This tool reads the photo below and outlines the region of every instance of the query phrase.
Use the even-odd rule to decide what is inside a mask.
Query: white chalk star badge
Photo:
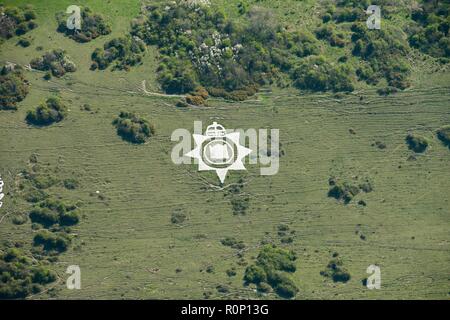
[[[214,123],[206,128],[205,135],[193,134],[196,147],[191,151],[184,155],[198,160],[198,171],[215,171],[221,182],[224,183],[227,174],[229,170],[246,170],[242,160],[253,151],[245,146],[240,145],[240,132],[227,133],[224,127],[216,122],[212,122]]]

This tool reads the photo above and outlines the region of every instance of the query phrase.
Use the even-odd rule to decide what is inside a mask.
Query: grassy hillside
[[[70,5],[71,1],[31,1],[36,11],[38,28],[26,33],[32,44],[26,48],[17,47],[18,36],[0,44],[0,61],[25,65],[48,50],[63,48],[77,66],[76,72],[45,82],[43,72],[24,70],[25,77],[30,83],[30,92],[15,111],[0,111],[0,175],[5,183],[3,205],[0,212],[1,251],[19,241],[27,251],[31,248],[35,232],[29,219],[21,225],[14,223],[14,216],[27,215],[31,207],[23,198],[18,187],[21,171],[31,167],[30,156],[36,153],[37,163],[59,182],[45,190],[49,195],[80,205],[80,222],[71,228],[72,245],[47,266],[58,274],[57,280],[30,299],[101,299],[240,298],[277,299],[275,292],[259,296],[252,287],[242,286],[245,267],[252,264],[263,244],[268,242],[295,251],[297,271],[291,275],[299,291],[295,299],[448,299],[449,289],[448,280],[450,256],[449,229],[450,150],[436,136],[437,129],[450,123],[450,94],[448,65],[414,50],[409,88],[387,98],[376,93],[377,88],[358,82],[355,91],[347,94],[309,93],[292,88],[265,87],[255,96],[241,103],[209,98],[207,107],[176,108],[179,97],[164,95],[156,78],[158,50],[148,46],[142,64],[125,71],[89,70],[92,52],[106,42],[129,31],[129,22],[141,11],[139,1],[83,1],[111,24],[112,33],[81,44],[57,32],[55,14]],[[193,129],[193,121],[202,120],[205,126],[216,120],[228,128],[279,128],[284,155],[280,160],[280,172],[274,176],[260,176],[258,166],[247,165],[248,171],[228,173],[226,185],[244,179],[243,193],[250,198],[246,215],[234,215],[227,191],[219,190],[217,177],[211,173],[199,173],[194,165],[175,166],[169,158],[173,145],[169,135],[177,128]],[[320,6],[314,1],[243,1],[272,8],[278,17],[293,29],[304,28],[312,32],[320,23]],[[112,122],[121,110],[143,115],[154,125],[156,134],[143,145],[130,144],[119,137]],[[58,95],[68,107],[67,118],[48,127],[32,127],[25,122],[26,112],[53,95]],[[346,181],[370,180],[374,191],[359,194],[347,205],[327,196],[330,176]],[[338,252],[351,276],[347,283],[336,283],[321,275],[334,252]],[[368,290],[362,283],[370,264],[381,266],[382,290]],[[404,139],[410,131],[424,136],[430,143],[425,153],[417,154],[408,149]],[[82,290],[67,290],[65,269],[70,265],[79,265],[82,273]],[[237,1],[217,1],[230,17],[239,17]],[[294,232],[292,243],[282,244],[278,232],[281,223]],[[220,240],[232,236],[246,245],[242,252],[223,245]],[[183,212],[187,219],[178,225],[171,222],[173,212]],[[63,180],[75,177],[78,186],[72,190],[64,187]],[[336,60],[341,54],[338,49],[324,46]],[[30,1],[2,1],[6,4],[19,5]],[[141,90],[144,79],[147,91],[159,94],[146,94]],[[226,272],[234,267],[237,275],[229,277]],[[378,140],[387,147],[382,149],[374,145]],[[366,207],[357,203],[365,200]]]

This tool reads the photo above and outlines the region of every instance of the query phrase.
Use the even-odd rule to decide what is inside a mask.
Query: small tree
[[[138,116],[133,113],[127,112],[120,112],[119,116],[114,119],[113,124],[117,129],[117,133],[125,140],[129,141],[133,143],[143,143],[150,137],[155,134],[155,130],[152,124],[151,124],[144,118]]]
[[[59,98],[55,97],[51,97],[46,100],[46,103],[42,103],[33,110],[28,111],[26,118],[27,122],[34,125],[43,126],[53,124],[51,123],[62,121],[66,117],[67,113],[67,107],[63,104]]]

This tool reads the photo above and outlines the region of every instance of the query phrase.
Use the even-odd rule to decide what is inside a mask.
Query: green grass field
[[[242,281],[245,266],[239,265],[236,250],[223,246],[219,241],[228,235],[246,243],[245,262],[252,263],[264,238],[280,245],[276,227],[283,222],[295,231],[294,242],[284,246],[297,252],[297,271],[291,276],[299,289],[296,299],[448,299],[450,266],[450,150],[437,139],[435,130],[450,122],[450,73],[429,60],[417,59],[411,76],[412,87],[389,97],[378,96],[375,89],[363,85],[351,94],[339,96],[330,93],[308,94],[292,89],[265,90],[245,102],[229,102],[219,99],[209,100],[209,107],[180,109],[175,107],[176,97],[144,95],[140,89],[143,80],[147,81],[147,91],[159,91],[156,79],[156,49],[148,48],[143,64],[128,71],[89,71],[90,55],[95,48],[127,31],[131,19],[139,13],[140,5],[137,0],[81,1],[94,11],[103,14],[112,25],[112,34],[100,37],[86,44],[80,44],[56,32],[55,13],[65,9],[72,1],[17,1],[2,1],[7,4],[32,3],[36,9],[38,28],[26,34],[33,40],[29,48],[16,47],[17,36],[0,45],[0,61],[25,65],[43,53],[35,47],[43,46],[45,51],[63,47],[79,69],[59,79],[43,80],[41,72],[24,71],[30,83],[30,93],[18,106],[18,111],[0,111],[0,174],[5,183],[3,205],[0,211],[0,240],[24,241],[31,248],[34,232],[29,221],[22,225],[12,224],[12,216],[29,211],[29,205],[13,192],[19,171],[26,168],[31,154],[38,153],[39,163],[48,164],[56,177],[77,177],[80,187],[68,191],[59,184],[50,188],[49,193],[72,202],[80,201],[83,218],[73,230],[73,245],[50,267],[58,273],[59,280],[48,286],[52,289],[28,298],[33,299],[202,299],[205,294],[213,299],[245,298],[252,299],[278,299],[276,294],[259,295]],[[210,187],[207,182],[217,186],[218,180],[214,174],[198,172],[194,165],[174,165],[169,155],[175,143],[170,140],[171,132],[179,127],[193,131],[193,122],[203,120],[204,127],[217,120],[227,128],[278,128],[285,156],[280,159],[280,172],[274,176],[260,176],[258,165],[247,165],[248,171],[230,173],[225,184],[245,178],[244,192],[250,196],[250,206],[245,215],[234,215],[230,204],[223,191]],[[144,115],[155,125],[157,134],[144,145],[133,145],[122,140],[110,122],[122,109]],[[29,127],[24,120],[27,111],[53,94],[57,94],[70,106],[67,120],[44,128]],[[346,205],[328,197],[328,180],[333,175],[347,180],[355,176],[369,178],[374,186],[373,192],[356,195],[356,200]],[[290,12],[286,19],[296,28],[296,20],[306,27],[315,22],[304,19],[316,5],[313,1],[290,1],[296,6],[288,6],[282,1],[271,1],[260,5],[279,7],[276,12]],[[352,277],[348,283],[334,283],[318,273],[325,268],[333,252],[338,252]],[[429,138],[430,145],[426,152],[408,160],[412,153],[405,143],[406,134],[413,131]],[[370,264],[381,266],[382,290],[369,290],[361,283]],[[67,290],[65,269],[70,265],[80,265],[82,278],[82,290]],[[187,213],[187,220],[180,226],[170,223],[172,212],[179,209]],[[237,1],[221,1],[232,15]],[[238,275],[229,278],[225,271],[235,266]],[[227,285],[229,293],[218,293],[217,285]],[[382,150],[371,145],[377,140],[388,146]],[[90,104],[94,112],[81,111],[82,104]],[[214,266],[214,273],[205,272],[208,266]],[[368,206],[357,205],[357,200],[364,200]]]

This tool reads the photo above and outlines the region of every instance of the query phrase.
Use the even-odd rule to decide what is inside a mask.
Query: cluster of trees
[[[71,239],[66,232],[56,232],[58,231],[53,232],[45,229],[42,229],[37,232],[33,239],[33,245],[38,247],[42,247],[46,252],[51,253],[56,252],[54,253],[59,253],[63,252],[67,250],[71,242]]]
[[[130,67],[141,63],[142,57],[146,50],[144,42],[136,37],[126,36],[127,37],[116,38],[104,44],[104,47],[95,49],[91,56],[92,61],[91,70],[96,70],[97,68],[101,70],[105,69],[115,61],[114,69],[121,70],[129,70]]]
[[[83,7],[80,12],[81,16],[81,30],[71,30],[67,28],[67,14],[61,12],[56,15],[56,18],[58,22],[58,26],[57,31],[63,33],[78,42],[83,43],[88,42],[102,35],[106,35],[111,33],[111,27],[104,19],[101,15],[94,13],[87,7]]]
[[[54,282],[57,278],[56,273],[41,265],[32,261],[21,249],[12,247],[6,250],[0,256],[0,299],[17,299],[24,298],[29,295],[38,293],[42,291],[44,285]]]
[[[55,97],[51,97],[46,100],[46,103],[42,103],[33,110],[28,110],[26,118],[27,122],[34,125],[41,126],[49,125],[56,122],[62,121],[67,115],[67,107],[63,104],[59,98]]]
[[[31,228],[38,231],[34,234],[32,242],[33,246],[28,250],[22,242],[15,242],[3,241],[0,256],[0,299],[22,299],[42,291],[46,285],[55,281],[58,275],[45,266],[52,262],[57,261],[58,255],[68,249],[71,243],[70,226],[76,225],[80,220],[76,205],[69,205],[48,195],[43,191],[61,181],[48,174],[55,171],[47,165],[49,164],[39,163],[37,154],[32,154],[29,159],[30,168],[21,172],[18,188],[18,193],[28,201],[38,203],[31,207],[29,214],[32,223]],[[19,224],[26,222],[26,215],[14,215],[13,222]],[[39,193],[42,195],[31,201],[27,195]],[[29,258],[33,254],[33,259]]]
[[[324,39],[328,41],[331,46],[336,47],[344,47],[346,44],[345,37],[344,33],[340,32],[338,32],[333,24],[327,24],[315,30],[316,37],[319,39]]]
[[[25,79],[23,75],[23,71],[21,67],[16,65],[17,66],[2,66],[0,72],[0,110],[16,110],[17,108],[16,104],[24,99],[29,92],[28,83]]]
[[[260,85],[274,83],[282,73],[295,80],[301,76],[297,70],[304,65],[304,58],[313,55],[319,55],[320,51],[317,39],[307,32],[287,32],[267,9],[255,7],[245,11],[246,19],[242,23],[226,18],[221,10],[213,6],[190,7],[179,4],[166,7],[155,5],[147,7],[148,15],[134,20],[131,34],[144,40],[148,45],[157,45],[161,54],[160,64],[158,68],[158,78],[163,89],[169,93],[190,93],[199,85],[204,86],[211,96],[219,96],[235,100],[243,100],[254,94]],[[313,85],[300,79],[298,86],[313,90],[350,90],[348,78],[342,76],[341,69],[322,63],[330,74],[325,76],[332,82],[341,82],[328,85]]]
[[[8,39],[16,35],[20,36],[37,27],[35,20],[36,16],[32,6],[28,5],[23,7],[5,7],[0,4],[0,39]]]
[[[68,205],[59,200],[53,199],[47,199],[42,201],[33,207],[29,215],[32,222],[34,223],[38,223],[47,228],[54,226],[58,224],[61,226],[69,226],[77,224],[79,221],[79,215],[76,206],[72,205]]]
[[[409,85],[408,77],[410,72],[410,65],[406,58],[409,48],[408,44],[401,36],[401,31],[391,25],[386,23],[381,30],[376,30],[376,32],[371,32],[363,22],[353,23],[351,27],[352,34],[351,39],[354,45],[352,52],[355,56],[361,57],[367,64],[357,70],[357,74],[361,80],[365,80],[368,84],[376,84],[380,78],[385,78],[389,86],[401,89],[406,89]]]
[[[383,20],[391,20],[391,14],[394,10],[392,3],[387,0],[373,1],[362,0],[364,1],[340,0],[338,1],[330,1],[325,6],[325,12],[322,17],[325,25],[316,30],[316,36],[320,39],[324,39],[333,46],[345,47],[347,43],[351,44],[352,54],[362,60],[356,70],[358,79],[372,85],[378,84],[381,80],[386,81],[386,87],[379,90],[379,95],[387,95],[409,87],[410,62],[405,58],[411,48],[403,36],[404,32],[393,23],[384,22],[380,30],[371,30],[367,28],[366,23],[368,16],[365,11],[371,5],[380,5],[383,9]]]
[[[120,135],[123,139],[133,143],[144,143],[147,139],[155,134],[155,130],[153,125],[149,123],[149,121],[144,118],[140,117],[133,113],[129,112],[120,112],[119,116],[113,120],[113,125],[116,126],[118,135]]]
[[[290,278],[286,273],[292,273],[296,271],[296,267],[295,263],[296,257],[294,253],[290,251],[270,245],[266,245],[261,250],[257,257],[255,264],[248,266],[245,271],[244,278],[245,284],[255,283],[259,292],[267,292],[271,288],[280,296],[284,298],[293,298],[297,294],[298,289],[294,282]]]
[[[412,150],[417,153],[423,153],[427,148],[429,144],[428,140],[424,137],[420,135],[414,133],[410,133],[406,136],[405,140],[407,144],[409,149]]]
[[[51,51],[47,52],[41,57],[33,59],[30,63],[31,67],[38,70],[51,72],[51,74],[49,73],[45,76],[48,78],[52,75],[56,77],[61,77],[67,72],[76,72],[76,65],[71,61],[69,56],[67,56],[65,51],[61,49],[56,49]]]
[[[30,157],[30,162],[32,165],[31,169],[27,170],[21,170],[21,176],[22,178],[18,186],[21,196],[28,202],[33,203],[37,203],[44,200],[50,196],[44,190],[48,188],[57,184],[60,181],[52,175],[47,170],[40,166],[37,162],[37,157],[35,154]]]
[[[331,90],[336,92],[341,91],[353,91],[354,89],[350,75],[351,73],[348,67],[332,64],[323,56],[311,56],[304,59],[299,64],[293,71],[293,76],[294,84],[297,88],[318,91],[326,91]]]
[[[450,8],[450,3],[447,1],[428,1],[422,0],[419,7],[414,9],[411,16],[415,23],[409,26],[407,31],[409,35],[409,42],[411,45],[432,56],[441,58],[445,58],[444,62],[448,62],[450,57],[450,39],[449,34],[450,22],[449,18]]]
[[[351,279],[351,275],[343,265],[343,261],[342,260],[338,255],[338,253],[334,253],[332,258],[327,265],[325,270],[321,271],[320,273],[322,276],[331,278],[334,282],[344,282],[344,283],[350,280]]]
[[[334,178],[329,178],[329,184],[330,188],[328,192],[328,197],[332,197],[339,201],[341,201],[347,204],[352,200],[354,196],[358,195],[361,191],[367,193],[372,191],[373,189],[372,185],[369,180],[366,179],[364,182],[357,184],[346,182],[342,182],[338,179]]]

